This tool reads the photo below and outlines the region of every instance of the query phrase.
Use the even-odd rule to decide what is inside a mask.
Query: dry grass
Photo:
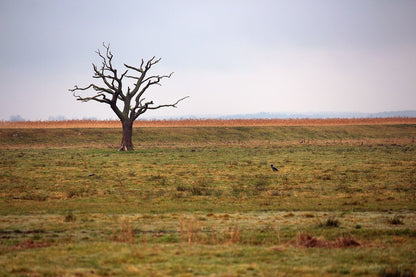
[[[12,246],[9,250],[13,251],[14,250],[24,250],[29,249],[40,248],[49,247],[53,245],[50,243],[38,241],[35,241],[31,239],[27,239],[23,241],[16,244]]]
[[[179,221],[179,231],[182,242],[186,242],[190,244],[211,244],[213,245],[222,243],[225,244],[235,244],[241,242],[241,233],[239,225],[237,224],[224,229],[222,233],[217,233],[217,229],[214,225],[209,228],[205,228],[208,226],[202,226],[200,221],[193,219],[187,220],[180,216]]]
[[[66,128],[121,128],[121,124],[120,121],[106,121],[84,120],[69,120],[65,121],[19,121],[15,122],[5,121],[0,121],[0,128],[7,129],[5,128],[18,129],[43,129]]]
[[[345,118],[323,119],[233,119],[229,120],[215,119],[196,119],[174,120],[139,120],[135,122],[135,127],[220,127],[253,126],[319,126],[342,125],[372,125],[395,124],[416,124],[416,118],[398,117],[390,118]],[[121,128],[121,123],[117,120],[100,121],[90,120],[70,120],[66,121],[22,121],[16,122],[4,121],[0,121],[0,128],[11,128],[15,129],[28,128]]]
[[[77,213],[77,221],[65,222],[63,215],[7,215],[0,219],[0,235],[2,242],[0,249],[0,271],[6,276],[206,276],[276,276],[276,270],[289,276],[338,276],[342,275],[383,276],[413,276],[414,272],[414,234],[415,214],[410,211],[404,215],[409,223],[409,227],[392,226],[385,222],[385,212],[347,213],[343,216],[343,229],[320,229],[315,224],[317,218],[332,218],[340,212],[314,212],[314,217],[307,217],[311,212],[290,212],[291,216],[285,217],[287,210],[282,212],[240,213],[227,214],[221,213],[198,213],[127,214],[121,215]],[[359,221],[364,227],[359,231],[352,227]]]
[[[331,241],[324,238],[317,238],[307,232],[303,232],[298,235],[298,237],[290,242],[290,245],[297,247],[304,248],[339,248],[356,247],[361,246],[361,243],[354,239],[351,235],[345,234],[335,240]]]

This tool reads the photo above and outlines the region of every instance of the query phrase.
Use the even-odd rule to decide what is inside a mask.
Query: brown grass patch
[[[362,245],[357,241],[350,235],[345,234],[333,241],[327,240],[324,238],[317,238],[306,232],[303,232],[298,235],[296,239],[292,240],[289,244],[296,247],[305,248],[340,248],[357,247]]]
[[[37,241],[34,241],[30,239],[27,239],[11,247],[12,250],[23,250],[28,249],[39,248],[48,247],[52,245],[49,243]]]
[[[114,241],[127,243],[134,244],[135,240],[134,231],[131,224],[127,219],[120,221],[119,226],[119,230],[117,230],[113,229],[113,239]]]

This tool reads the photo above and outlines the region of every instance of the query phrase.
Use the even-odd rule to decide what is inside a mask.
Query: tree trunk
[[[126,120],[124,121],[122,121],[123,132],[121,144],[119,151],[133,151],[134,149],[133,143],[132,142],[133,122],[134,121]]]

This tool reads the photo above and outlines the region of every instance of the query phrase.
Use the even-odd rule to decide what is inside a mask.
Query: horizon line
[[[138,118],[136,121],[158,121],[199,120],[228,120],[241,119],[245,120],[252,119],[327,119],[344,119],[367,118],[394,118],[396,117],[401,118],[405,117],[410,118],[416,118],[416,110],[403,110],[401,111],[366,112],[324,112],[326,111],[318,112],[264,112],[240,114],[217,114],[195,115],[169,116],[159,116]],[[120,121],[116,118],[98,118],[94,116],[79,118],[68,118],[62,115],[55,116],[51,116],[47,119],[26,119],[19,115],[11,115],[8,120],[4,119],[0,120],[2,122],[31,122],[66,121]]]

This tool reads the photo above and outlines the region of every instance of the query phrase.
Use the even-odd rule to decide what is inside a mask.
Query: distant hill
[[[377,118],[400,117],[408,117],[412,118],[416,117],[416,111],[392,111],[390,112],[368,113],[356,113],[334,112],[322,112],[300,113],[267,113],[265,112],[249,114],[240,114],[219,116],[215,116],[212,118],[225,119],[278,119],[301,118],[311,118],[315,119],[336,118]]]
[[[361,113],[357,112],[353,113],[349,112],[315,112],[305,113],[287,112],[275,113],[263,112],[247,114],[243,114],[223,115],[219,114],[203,115],[190,115],[171,117],[162,116],[148,117],[146,116],[141,118],[141,120],[173,120],[196,119],[269,119],[320,119],[343,118],[380,118],[399,117],[416,118],[416,110],[412,110],[410,111],[396,111],[373,113]],[[67,118],[64,116],[60,115],[58,116],[49,116],[48,121],[80,120],[81,119]],[[9,122],[26,121],[32,121],[26,119],[19,115],[14,115],[9,118]],[[100,119],[96,117],[91,117],[87,118],[85,117],[81,120],[91,120],[95,121],[106,120],[118,120],[115,118]]]

